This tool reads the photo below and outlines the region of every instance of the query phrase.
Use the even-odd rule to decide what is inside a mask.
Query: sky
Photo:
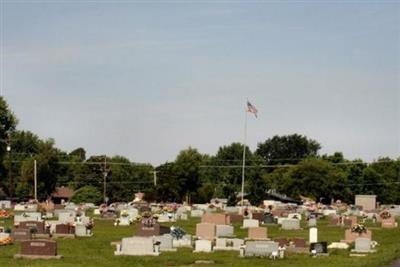
[[[67,151],[83,146],[89,154],[123,155],[133,161],[157,164],[174,160],[180,150],[191,146],[203,153],[215,154],[220,146],[243,141],[246,98],[259,110],[258,119],[248,113],[247,143],[253,151],[259,143],[273,136],[299,133],[316,140],[322,145],[321,154],[342,151],[347,158],[370,161],[383,156],[400,157],[400,1],[289,1],[285,2],[203,1],[184,2],[180,1],[7,1],[1,0],[1,92],[20,121],[17,128],[31,131],[43,138],[54,138],[58,147]]]

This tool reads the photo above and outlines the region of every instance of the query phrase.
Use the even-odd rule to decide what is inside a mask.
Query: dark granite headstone
[[[30,229],[25,229],[17,228],[13,230],[11,236],[14,241],[21,241],[30,240],[32,239],[32,235]]]
[[[67,224],[57,224],[56,227],[56,232],[54,233],[59,234],[74,234],[75,232],[75,227],[73,225]]]
[[[21,244],[21,255],[28,255],[47,256],[56,256],[57,254],[57,245],[56,241],[50,240],[31,240],[29,241],[22,241]]]
[[[233,223],[242,223],[243,221],[243,215],[235,214],[231,214],[229,215],[230,217],[230,222]]]
[[[315,250],[317,254],[324,254],[328,253],[327,244],[327,242],[318,242],[316,243],[311,243],[310,246],[310,253],[313,250]]]
[[[262,222],[264,219],[264,213],[262,212],[253,212],[252,215],[252,219],[257,220],[260,222]]]
[[[25,221],[20,223],[18,227],[18,228],[23,229],[37,229],[33,231],[37,231],[34,233],[41,234],[45,234],[46,232],[46,230],[44,222],[36,221]]]
[[[278,243],[280,247],[287,246],[289,245],[289,242],[287,238],[277,238],[273,240]]]
[[[155,225],[150,226],[146,226],[142,224],[138,225],[137,236],[157,236],[169,233],[170,232],[170,228],[166,226],[163,226],[157,223],[153,224]]]
[[[306,246],[306,242],[304,238],[293,238],[293,240],[292,240],[294,244],[295,247],[298,248],[305,248]]]
[[[275,220],[273,214],[269,213],[265,213],[267,214],[264,214],[264,216],[263,220],[264,224],[275,224]]]

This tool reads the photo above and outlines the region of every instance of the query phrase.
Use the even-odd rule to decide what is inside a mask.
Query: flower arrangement
[[[122,211],[120,215],[122,217],[128,217],[129,215],[126,211]]]
[[[367,229],[364,225],[360,224],[355,224],[357,225],[352,226],[351,231],[352,232],[358,233],[360,235],[363,233],[367,233]]]
[[[182,228],[178,227],[171,226],[170,231],[171,229],[170,233],[173,238],[173,239],[177,239],[178,240],[183,238],[183,237],[186,233]]]
[[[120,223],[120,219],[118,218],[116,218],[114,222],[114,226],[118,226]]]
[[[142,219],[141,223],[144,227],[148,227],[149,228],[154,226],[156,222],[156,220],[154,218],[150,217],[146,217]]]
[[[389,219],[391,216],[390,212],[386,210],[384,211],[380,214],[380,217],[383,219]]]

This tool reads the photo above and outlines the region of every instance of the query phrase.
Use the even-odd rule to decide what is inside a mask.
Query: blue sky
[[[85,147],[89,154],[123,155],[135,161],[157,164],[174,158],[181,149],[192,146],[204,153],[214,154],[219,146],[243,140],[244,105],[247,97],[259,109],[259,119],[249,118],[248,129],[248,143],[253,150],[260,141],[277,134],[301,133],[319,141],[323,145],[322,153],[344,152],[346,157],[370,160],[383,156],[399,157],[400,151],[400,3],[384,1],[368,2],[251,2],[164,2],[96,1],[89,2],[67,1],[2,1],[1,9],[2,51],[2,92],[20,120],[19,128],[33,131],[44,138],[53,137],[59,147],[68,151],[80,146]]]

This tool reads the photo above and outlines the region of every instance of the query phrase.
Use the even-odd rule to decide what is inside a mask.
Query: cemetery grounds
[[[94,235],[90,237],[78,237],[74,239],[57,238],[58,254],[63,255],[62,260],[40,260],[14,259],[13,256],[19,252],[19,244],[15,243],[7,246],[0,246],[0,267],[16,266],[43,267],[53,267],[94,266],[99,267],[106,266],[123,267],[184,266],[231,266],[273,266],[278,267],[282,266],[317,267],[381,267],[388,266],[396,259],[400,258],[400,229],[383,229],[377,224],[367,223],[366,225],[372,232],[372,239],[378,242],[377,252],[364,257],[349,257],[349,250],[329,250],[329,256],[321,256],[313,258],[305,254],[286,254],[285,259],[272,260],[268,258],[251,257],[247,258],[239,258],[239,251],[217,251],[210,253],[194,253],[188,248],[178,248],[178,252],[163,252],[158,256],[114,256],[115,246],[109,244],[113,241],[119,241],[124,237],[133,236],[136,230],[136,225],[115,227],[112,220],[103,220],[94,216],[95,220]],[[329,225],[328,219],[318,220],[318,240],[332,242],[344,239],[344,228]],[[280,230],[278,225],[268,225],[268,238],[285,237],[302,237],[308,240],[308,228],[304,219],[301,223],[302,230]],[[173,223],[162,223],[162,225],[172,226],[173,225],[182,227],[189,234],[195,235],[196,223],[200,222],[200,218],[192,218],[186,221],[180,221]],[[240,229],[241,224],[234,224],[236,237],[243,238],[247,237],[247,229]],[[8,219],[0,219],[0,226],[12,227],[12,218]],[[214,264],[193,264],[197,260],[213,260]]]

